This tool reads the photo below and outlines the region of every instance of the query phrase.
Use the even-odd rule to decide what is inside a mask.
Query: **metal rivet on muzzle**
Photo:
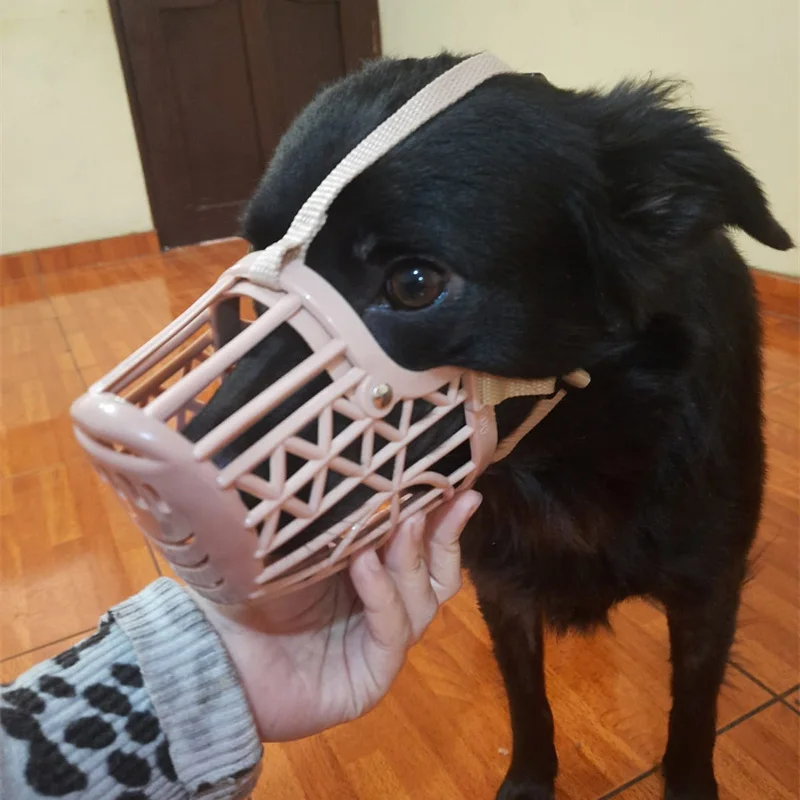
[[[378,409],[384,409],[388,407],[392,401],[393,395],[391,387],[387,384],[383,383],[374,387],[371,394],[372,394],[373,405]]]

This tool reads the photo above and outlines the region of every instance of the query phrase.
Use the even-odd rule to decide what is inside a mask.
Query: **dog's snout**
[[[286,323],[258,343],[240,359],[202,410],[181,431],[190,441],[197,441],[299,364],[311,354],[311,350],[299,334]],[[290,397],[270,413],[242,433],[237,439],[214,455],[213,460],[219,465],[228,463],[290,413],[292,402],[297,405],[296,398]],[[302,389],[297,395],[303,395]]]

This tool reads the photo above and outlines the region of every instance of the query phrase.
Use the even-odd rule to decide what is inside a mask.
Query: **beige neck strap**
[[[492,460],[494,464],[507,457],[527,434],[547,416],[566,395],[567,389],[562,387],[556,391],[557,379],[512,380],[482,375],[485,382],[479,391],[486,392],[484,403],[491,405],[497,405],[505,399],[522,396],[539,396],[530,413],[516,429],[498,444]],[[571,388],[582,389],[590,384],[590,376],[585,370],[577,369],[563,376],[560,381]],[[540,387],[549,391],[539,391]]]

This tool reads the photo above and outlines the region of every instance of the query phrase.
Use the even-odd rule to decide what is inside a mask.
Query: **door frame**
[[[124,24],[120,0],[108,0],[109,7],[126,88],[127,95],[150,207],[155,229],[161,245],[158,222],[169,215],[169,209],[159,209],[159,197],[169,196],[169,192],[165,185],[169,178],[158,173],[149,157],[132,62],[124,32]],[[339,22],[346,73],[356,69],[364,59],[380,56],[382,50],[378,4],[378,0],[333,0],[337,4],[339,12]],[[220,0],[187,0],[187,5],[211,4]],[[247,3],[266,3],[270,0],[242,0]],[[296,3],[313,2],[320,0],[288,0]],[[177,7],[181,4],[181,0],[172,0]],[[364,50],[367,41],[370,45],[370,51]]]

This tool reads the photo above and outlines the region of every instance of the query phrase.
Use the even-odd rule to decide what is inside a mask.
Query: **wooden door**
[[[237,234],[240,209],[253,190],[282,132],[320,85],[335,79],[380,51],[377,0],[110,0],[154,221],[164,248]]]

